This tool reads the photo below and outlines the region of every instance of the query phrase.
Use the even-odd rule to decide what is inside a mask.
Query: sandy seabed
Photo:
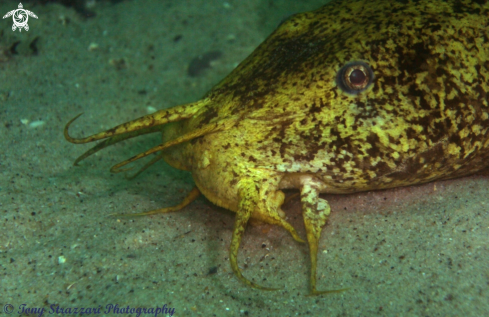
[[[98,309],[102,315],[109,305],[147,309],[145,316],[154,316],[157,308],[163,309],[160,315],[194,316],[481,316],[489,314],[489,194],[487,177],[473,177],[399,189],[342,196],[327,195],[333,211],[320,243],[318,289],[350,288],[343,293],[309,297],[309,259],[307,245],[295,242],[285,230],[267,225],[249,226],[238,258],[244,275],[262,285],[282,288],[273,292],[254,290],[240,283],[230,269],[228,255],[234,215],[200,198],[181,212],[137,218],[108,217],[113,213],[142,212],[178,203],[194,187],[191,176],[160,162],[133,181],[108,171],[111,166],[159,143],[158,135],[133,139],[100,152],[73,168],[73,161],[90,146],[65,142],[62,132],[67,121],[79,113],[85,112],[71,130],[74,136],[87,135],[146,114],[150,111],[197,100],[241,61],[289,14],[318,7],[321,1],[254,0],[238,1],[149,1],[95,2],[95,17],[86,19],[72,9],[57,4],[41,5],[26,3],[25,8],[36,13],[39,19],[29,19],[30,31],[11,32],[12,20],[0,20],[0,185],[0,310],[13,305],[15,315],[22,309],[44,308],[47,315],[51,307]],[[209,66],[189,76],[188,67],[198,55],[216,51],[222,52]],[[290,221],[305,238],[299,201],[293,200],[284,207]],[[17,7],[17,1],[1,1],[1,15]],[[17,42],[16,55],[9,56],[9,47]],[[117,315],[136,316],[137,312],[120,311]]]

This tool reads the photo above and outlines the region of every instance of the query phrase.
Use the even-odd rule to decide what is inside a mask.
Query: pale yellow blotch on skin
[[[451,92],[446,96],[448,100],[453,100],[457,95],[458,97],[458,92],[455,90],[451,90]]]
[[[209,166],[210,165],[210,161],[211,157],[210,153],[206,150],[207,151],[204,151],[200,161],[198,163],[198,167],[201,169],[203,169]]]
[[[318,211],[322,211],[323,216],[326,217],[330,215],[331,210],[329,204],[325,199],[319,198],[318,201],[318,205],[317,207]]]
[[[460,153],[460,147],[454,143],[450,143],[448,146],[448,153],[452,155],[456,155]]]
[[[422,72],[418,73],[416,77],[416,81],[415,81],[418,86],[422,86],[423,82],[424,84],[425,78],[428,74],[427,70],[426,72]]]
[[[390,94],[392,94],[394,91],[393,87],[389,87],[391,86],[387,87],[385,90],[385,93]]]
[[[351,115],[347,117],[345,122],[346,124],[346,126],[349,130],[355,122],[355,117],[352,115]]]
[[[477,135],[479,135],[481,132],[481,128],[483,128],[479,125],[473,125],[471,128],[472,132],[476,134]]]
[[[375,172],[371,171],[367,171],[367,172],[370,177],[371,178],[375,178],[377,176]]]
[[[459,131],[459,135],[462,139],[463,138],[467,137],[470,132],[469,131],[466,127],[465,128]]]
[[[376,158],[372,158],[371,163],[371,165],[375,166],[376,165],[381,161],[382,161],[382,158],[380,157],[374,157]]]
[[[383,130],[381,126],[375,126],[373,127],[372,128],[372,132],[376,133],[379,138],[381,143],[385,146],[389,146],[390,144],[388,137],[384,130]]]
[[[400,140],[401,144],[401,151],[403,152],[407,152],[409,150],[410,146],[409,141],[410,143],[410,139],[408,139],[405,137]]]

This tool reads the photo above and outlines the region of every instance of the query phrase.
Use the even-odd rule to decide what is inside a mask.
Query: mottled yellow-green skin
[[[295,230],[286,222],[280,208],[284,199],[283,188],[296,188],[300,190],[306,231],[311,253],[311,286],[313,294],[317,294],[315,277],[317,245],[322,227],[326,222],[330,209],[326,200],[319,198],[319,193],[347,193],[404,186],[472,174],[489,167],[489,108],[488,104],[489,78],[489,5],[486,0],[398,0],[335,0],[316,11],[294,15],[279,26],[277,30],[228,76],[208,93],[203,100],[144,117],[91,137],[69,141],[82,143],[108,137],[103,147],[135,135],[133,131],[152,132],[156,126],[162,125],[163,144],[139,156],[117,165],[114,170],[138,158],[157,151],[171,165],[191,172],[199,191],[214,203],[237,213],[230,253],[231,265],[240,280],[254,287],[263,288],[245,279],[237,267],[237,250],[249,217],[285,227],[300,242]],[[357,94],[345,91],[337,84],[336,75],[347,63],[362,61],[371,67],[374,77],[367,89]]]

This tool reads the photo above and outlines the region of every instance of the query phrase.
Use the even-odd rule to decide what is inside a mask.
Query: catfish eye
[[[374,79],[374,75],[372,70],[369,65],[363,62],[358,61],[347,64],[340,69],[337,75],[336,80],[337,84],[341,89],[347,93],[352,94],[357,94],[365,90],[372,84]]]

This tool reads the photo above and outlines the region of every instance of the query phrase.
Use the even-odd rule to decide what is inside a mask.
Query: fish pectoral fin
[[[237,263],[237,257],[241,241],[247,224],[259,201],[259,191],[256,182],[249,178],[241,179],[238,185],[238,194],[239,200],[231,242],[229,251],[231,268],[238,279],[245,284],[251,287],[262,290],[278,290],[275,288],[269,288],[263,287],[245,278],[242,274]]]
[[[288,231],[297,242],[304,243],[305,241],[300,237],[295,229],[289,222],[284,219],[285,215],[281,208],[285,201],[285,194],[280,190],[268,190],[268,197],[262,197],[266,204],[257,210],[255,212],[252,217],[257,220],[268,224],[281,226]]]
[[[313,180],[308,180],[302,184],[301,191],[301,200],[303,217],[310,251],[311,269],[310,281],[311,287],[311,295],[317,295],[329,293],[337,293],[347,289],[319,291],[316,289],[317,261],[318,245],[322,228],[326,223],[331,209],[328,202],[325,199],[319,198],[320,189],[320,185]]]

